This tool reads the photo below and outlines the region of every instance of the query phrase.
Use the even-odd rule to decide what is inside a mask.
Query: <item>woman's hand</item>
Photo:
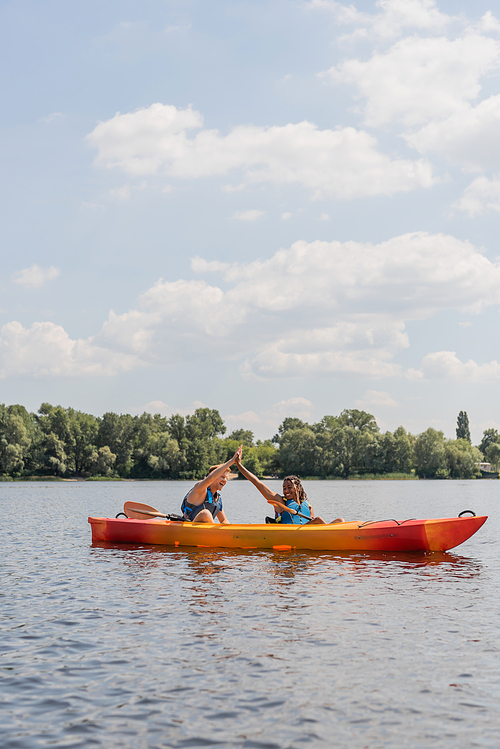
[[[237,463],[236,464],[238,467],[241,463],[242,453],[242,446],[241,444],[233,457],[233,463]]]

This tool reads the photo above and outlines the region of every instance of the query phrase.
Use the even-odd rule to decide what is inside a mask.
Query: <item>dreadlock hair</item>
[[[307,501],[307,496],[304,489],[300,479],[294,475],[288,475],[283,480],[283,484],[285,481],[289,481],[293,484],[297,491],[297,500],[300,506],[306,499]]]

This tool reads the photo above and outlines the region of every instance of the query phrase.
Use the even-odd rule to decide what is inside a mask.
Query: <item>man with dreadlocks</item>
[[[267,518],[265,522],[289,524],[305,524],[309,523],[326,524],[320,516],[315,517],[313,509],[309,502],[300,479],[295,476],[286,476],[283,482],[283,496],[273,491],[241,464],[241,458],[237,458],[235,462],[241,474],[255,486],[268,502],[272,504],[277,503],[284,505],[293,512],[287,512],[285,507],[279,508],[275,506],[275,519]],[[341,517],[332,522],[344,522]]]

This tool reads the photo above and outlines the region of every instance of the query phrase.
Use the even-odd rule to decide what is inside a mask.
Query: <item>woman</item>
[[[265,499],[272,504],[276,502],[283,504],[290,509],[300,513],[306,516],[305,518],[275,506],[276,519],[266,518],[266,522],[274,522],[286,524],[305,524],[309,523],[322,524],[326,524],[324,520],[320,517],[315,517],[312,507],[309,502],[301,482],[299,478],[295,476],[286,476],[283,482],[283,496],[271,490],[261,481],[241,464],[241,458],[235,462],[238,468],[243,476],[256,486]],[[342,522],[341,518],[333,522]]]
[[[242,458],[242,446],[240,446],[233,457],[224,464],[212,466],[207,477],[195,484],[185,497],[181,506],[181,511],[186,520],[192,521],[213,523],[216,517],[220,523],[228,523],[220,497],[220,492],[227,482],[231,466]]]

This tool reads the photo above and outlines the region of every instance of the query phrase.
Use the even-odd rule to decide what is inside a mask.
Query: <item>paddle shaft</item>
[[[153,512],[142,510],[134,510],[135,513],[155,517],[167,518],[167,515],[159,512]]]

